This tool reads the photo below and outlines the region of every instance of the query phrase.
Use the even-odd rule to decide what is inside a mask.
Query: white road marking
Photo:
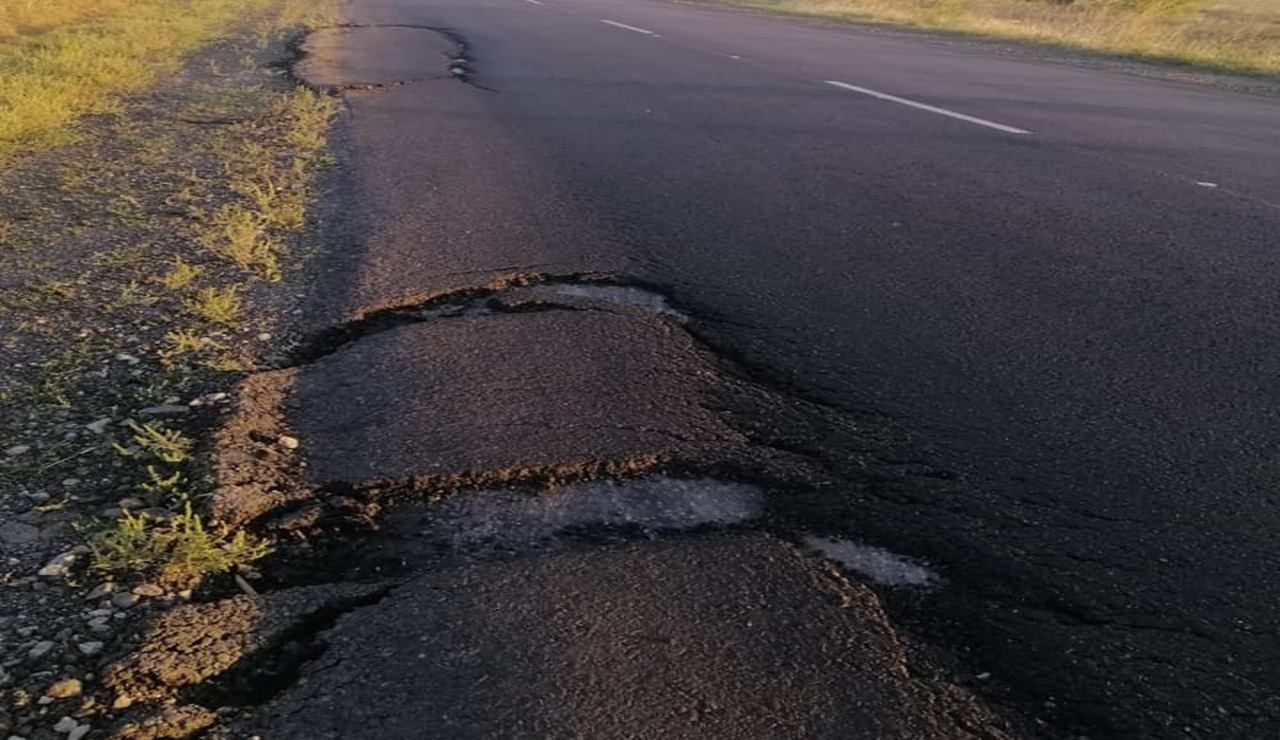
[[[826,80],[826,84],[879,99],[904,105],[926,111],[1013,134],[1028,135],[1032,132],[942,108],[906,99],[838,81]]]
[[[1204,181],[1196,181],[1195,184],[1202,187],[1209,188],[1216,188],[1220,186],[1216,183]]]
[[[526,2],[537,5],[544,5],[544,3],[539,0],[526,0]]]
[[[600,22],[606,24],[628,30],[647,35],[655,35],[654,32],[644,29],[614,21],[608,20],[600,20]]]

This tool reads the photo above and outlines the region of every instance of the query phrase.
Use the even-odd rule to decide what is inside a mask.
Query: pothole
[[[332,91],[385,88],[415,82],[466,76],[465,44],[458,38],[444,30],[407,26],[342,26],[318,29],[309,34],[301,48],[303,59],[294,66],[294,75],[315,88]]]
[[[645,311],[681,323],[687,322],[688,316],[672,306],[668,297],[657,290],[604,277],[586,278],[550,278],[543,276],[520,275],[502,279],[491,287],[459,291],[433,297],[417,304],[376,310],[346,324],[317,333],[293,351],[294,364],[307,364],[333,352],[350,343],[397,327],[436,320],[488,316],[498,313],[516,313],[549,310],[589,310],[617,306]]]
[[[683,323],[688,317],[671,306],[667,297],[657,291],[635,285],[592,283],[548,282],[511,290],[505,295],[515,300],[554,300],[558,298],[580,299],[595,303],[617,305],[641,309],[672,318]]]
[[[803,543],[825,557],[858,574],[863,576],[880,585],[925,587],[937,584],[941,579],[936,573],[917,561],[881,548],[848,540],[811,536],[806,536]]]
[[[623,528],[643,533],[740,524],[761,516],[765,494],[758,487],[743,483],[704,479],[681,479],[659,476],[627,481],[602,480],[572,484],[548,491],[504,490],[463,493],[446,498],[422,513],[427,514],[419,532],[463,551],[518,550],[544,545],[594,528]]]
[[[764,515],[766,492],[758,485],[721,479],[654,474],[639,478],[606,478],[546,487],[526,485],[464,490],[427,500],[413,497],[396,497],[377,514],[374,531],[365,533],[356,544],[343,536],[311,563],[292,563],[269,577],[286,581],[326,582],[335,578],[354,579],[409,577],[460,562],[473,562],[673,536],[752,524]]]

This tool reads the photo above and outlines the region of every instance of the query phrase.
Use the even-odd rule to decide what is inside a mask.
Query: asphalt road
[[[851,483],[845,493],[803,497],[781,516],[802,527],[833,529],[929,561],[947,577],[945,593],[898,606],[902,619],[1000,677],[1026,706],[1040,706],[1093,737],[1256,737],[1280,733],[1280,542],[1277,378],[1280,374],[1280,99],[1035,57],[1030,52],[647,0],[357,0],[349,10],[350,29],[318,81],[347,90],[352,250],[330,279],[314,321],[318,329],[518,272],[552,277],[602,272],[656,285],[689,315],[692,335],[773,389],[828,409],[883,440],[870,480],[865,443],[836,430],[803,439],[804,453]],[[466,74],[452,75],[443,65],[465,43]]]

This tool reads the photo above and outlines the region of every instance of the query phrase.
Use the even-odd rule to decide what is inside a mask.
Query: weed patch
[[[126,424],[133,433],[132,439],[138,450],[162,462],[170,464],[179,464],[189,459],[195,442],[178,430],[161,429],[149,424],[140,424],[131,420]],[[125,457],[133,457],[138,453],[123,447],[117,446],[117,451]],[[152,479],[156,475],[154,469],[151,469]]]
[[[201,273],[201,269],[187,263],[180,256],[174,258],[171,269],[158,279],[161,285],[171,291],[180,291],[190,285]]]
[[[279,261],[280,244],[268,233],[267,223],[258,213],[236,204],[221,207],[199,239],[209,251],[216,256],[273,282],[278,281],[281,276]]]
[[[235,324],[242,314],[243,306],[238,286],[230,286],[225,288],[208,288],[200,290],[195,296],[184,302],[184,307],[192,316],[214,324],[229,325]]]
[[[222,573],[251,563],[271,553],[270,544],[241,530],[229,536],[221,537],[210,533],[190,502],[186,502],[179,513],[162,521],[145,514],[133,515],[127,512],[110,527],[93,534],[87,538],[92,568],[104,573],[123,573],[134,572],[153,573],[162,580],[170,583],[189,584],[209,575]]]

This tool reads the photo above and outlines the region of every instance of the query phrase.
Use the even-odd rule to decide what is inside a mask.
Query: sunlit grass
[[[127,4],[105,0],[6,0],[0,13],[0,25],[8,18],[11,31],[57,25],[43,32],[4,36],[0,27],[0,161],[18,147],[54,143],[63,127],[81,114],[110,111],[121,94],[145,88],[161,74],[174,69],[186,53],[219,36],[247,14],[270,6],[274,0],[130,0]]]
[[[726,3],[793,13],[865,21],[879,21],[923,28],[963,31],[1001,38],[1026,40],[1074,48],[1256,74],[1280,74],[1280,3],[1251,5],[1245,0],[1230,0],[1224,3],[1203,3],[1196,0],[1084,0],[1066,5],[1045,0],[718,0]]]
[[[0,7],[0,40],[20,34],[29,34],[112,12],[126,5],[128,0],[6,0]]]

